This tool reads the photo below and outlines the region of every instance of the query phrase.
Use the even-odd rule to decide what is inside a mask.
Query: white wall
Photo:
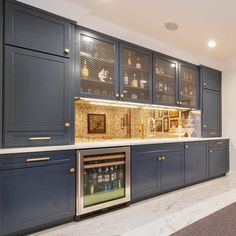
[[[222,120],[223,126],[223,136],[229,137],[230,139],[230,154],[231,170],[236,170],[236,59],[224,63],[223,70],[222,88],[223,94],[222,106],[223,110],[222,109],[223,115],[223,122]]]

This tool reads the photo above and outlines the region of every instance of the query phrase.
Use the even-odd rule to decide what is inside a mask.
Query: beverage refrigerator
[[[94,212],[130,202],[130,147],[118,147],[116,148],[104,148],[100,149],[78,150],[76,158],[77,164],[77,175],[76,194],[77,192],[76,201],[76,219],[79,220],[81,216]]]

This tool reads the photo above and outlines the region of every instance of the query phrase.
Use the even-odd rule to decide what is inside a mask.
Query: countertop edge
[[[89,142],[85,142],[77,143],[73,145],[69,145],[49,146],[29,147],[17,148],[6,148],[0,149],[0,155],[7,154],[25,153],[36,152],[56,151],[71,150],[87,149],[96,148],[114,147],[123,146],[145,145],[150,144],[160,144],[171,143],[186,142],[203,141],[207,141],[223,139],[230,139],[227,137],[216,137],[212,138],[171,138],[157,139],[141,140],[143,139],[137,140],[117,140],[111,141]]]

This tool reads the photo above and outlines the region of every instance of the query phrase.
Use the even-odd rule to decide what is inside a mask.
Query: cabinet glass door
[[[177,62],[166,58],[156,56],[154,59],[154,65],[153,76],[154,80],[153,91],[153,95],[154,103],[158,104],[167,105],[176,105],[176,96],[177,66]]]
[[[90,34],[80,33],[80,38],[79,42],[80,46],[80,53],[79,59],[80,67],[80,85],[79,83],[80,96],[84,97],[101,98],[108,99],[115,98],[115,94],[117,93],[117,58],[117,44],[114,42],[104,38],[91,35]]]
[[[194,108],[197,108],[198,106],[198,95],[197,97],[198,91],[198,68],[190,65],[182,64],[181,62],[180,66],[179,83],[179,97],[180,105],[183,106]]]
[[[120,97],[127,101],[148,103],[151,102],[151,98],[150,83],[151,79],[150,75],[151,67],[151,54],[148,52],[124,45],[122,45],[121,48],[121,87],[121,92]]]

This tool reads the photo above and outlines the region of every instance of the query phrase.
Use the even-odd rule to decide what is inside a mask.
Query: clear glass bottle
[[[89,71],[87,66],[87,62],[85,59],[84,62],[83,67],[81,73],[82,77],[87,78],[89,75]]]
[[[141,69],[142,65],[141,64],[140,59],[141,58],[137,57],[136,67],[137,69]]]
[[[133,74],[133,79],[131,85],[133,87],[138,87],[138,82],[136,76],[136,74]]]
[[[132,66],[132,63],[131,52],[128,53],[127,64],[130,66]]]
[[[129,78],[127,73],[125,72],[123,79],[125,85],[128,85],[129,83]]]

